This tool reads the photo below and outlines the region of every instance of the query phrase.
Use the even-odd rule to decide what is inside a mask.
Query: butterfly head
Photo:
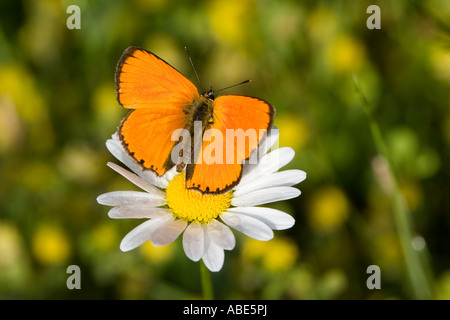
[[[205,92],[202,93],[202,97],[203,97],[211,101],[212,102],[215,98],[214,94],[214,90],[212,86],[209,91]]]

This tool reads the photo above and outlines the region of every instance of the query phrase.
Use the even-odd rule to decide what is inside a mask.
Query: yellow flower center
[[[199,191],[187,189],[185,186],[185,172],[183,171],[171,180],[166,191],[167,204],[172,209],[175,216],[188,222],[196,221],[204,223],[216,218],[225,210],[230,207],[231,202],[232,192],[228,192],[223,194],[203,194]]]

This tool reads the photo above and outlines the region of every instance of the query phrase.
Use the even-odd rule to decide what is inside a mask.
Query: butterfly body
[[[221,193],[229,191],[239,182],[242,172],[242,163],[249,158],[251,152],[256,150],[262,137],[271,127],[275,108],[264,100],[252,97],[233,95],[223,95],[215,98],[213,89],[200,94],[195,86],[172,66],[149,51],[135,47],[129,47],[119,60],[116,72],[117,99],[123,107],[133,109],[122,122],[118,130],[119,136],[125,149],[145,170],[153,170],[159,177],[176,165],[178,171],[186,169],[186,187],[205,193]],[[236,147],[241,136],[228,136],[229,130],[240,130],[249,135],[254,131],[255,139],[244,136],[245,147],[231,152],[228,147]]]
[[[208,92],[203,93],[190,104],[183,109],[183,112],[186,116],[186,123],[184,129],[188,131],[190,138],[187,145],[190,146],[189,155],[185,155],[185,148],[181,150],[178,155],[178,159],[176,162],[177,168],[177,172],[181,172],[185,167],[188,161],[190,163],[195,161],[194,157],[195,153],[194,149],[196,132],[196,124],[201,123],[201,135],[203,136],[204,132],[214,123],[214,114],[213,102],[212,89]],[[184,137],[182,135],[179,139],[181,144]]]
[[[193,135],[194,125],[195,121],[202,121],[202,126],[203,132],[214,122],[214,118],[213,113],[214,113],[213,100],[211,93],[210,95],[211,90],[210,92],[204,93],[197,99],[193,101],[191,105],[190,104],[185,113],[187,117],[186,122],[186,127]]]

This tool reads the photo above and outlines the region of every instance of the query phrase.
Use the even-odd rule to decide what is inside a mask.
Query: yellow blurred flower
[[[253,61],[245,54],[243,54],[237,50],[231,50],[222,46],[214,49],[212,55],[215,58],[205,62],[205,68],[206,72],[202,76],[209,81],[207,82],[214,85],[215,89],[220,89],[229,85],[235,84],[240,82],[244,79],[251,79],[257,77],[257,64]],[[237,88],[229,91],[226,93],[237,94],[241,90]]]
[[[268,270],[277,272],[289,270],[294,266],[300,254],[299,249],[293,240],[285,237],[277,237],[267,242],[260,241],[250,238],[245,242],[243,250],[243,256],[251,260],[257,260],[261,261],[263,266]]]
[[[153,32],[145,39],[144,43],[144,47],[158,56],[162,58],[182,73],[182,74],[187,75],[192,71],[186,52],[182,48],[185,43],[178,43],[176,39],[168,33],[160,32]],[[198,61],[194,61],[194,65],[197,65]]]
[[[59,50],[65,36],[67,16],[66,9],[70,2],[65,1],[43,0],[41,1],[34,1],[27,3],[24,7],[26,14],[26,19],[24,19],[20,26],[17,40],[21,49],[22,54],[29,57],[33,61],[38,64],[45,65],[49,65],[60,59]]]
[[[255,260],[261,258],[264,254],[267,248],[265,242],[260,241],[250,238],[248,239],[246,239],[246,240],[243,247],[243,255],[247,258],[253,260]]]
[[[276,117],[275,121],[275,125],[280,129],[280,147],[286,146],[290,146],[295,150],[299,150],[304,147],[307,142],[309,135],[309,129],[304,119],[296,115],[292,114],[288,114],[284,113]]]
[[[235,0],[214,0],[208,3],[207,13],[211,27],[215,34],[224,41],[235,45],[242,43],[245,38],[247,27],[248,26],[247,22],[250,21],[249,16],[253,11],[254,1],[252,0],[243,0],[239,1]]]
[[[307,23],[308,27],[307,30],[312,40],[318,42],[323,42],[330,38],[334,35],[337,25],[336,17],[334,13],[326,7],[322,6],[309,14]]]
[[[93,229],[90,234],[91,242],[98,250],[103,251],[107,251],[116,247],[119,240],[118,239],[117,229],[114,225],[107,223],[102,223]]]
[[[172,243],[168,245],[162,246],[154,246],[149,242],[151,241],[147,241],[147,242],[142,245],[141,245],[139,249],[141,254],[145,259],[154,263],[162,263],[166,262],[172,258],[174,251],[174,244]]]
[[[316,286],[317,293],[319,299],[333,299],[345,290],[348,286],[348,279],[344,271],[340,269],[336,268],[332,268],[327,270],[320,279]]]
[[[42,225],[35,232],[32,239],[32,250],[34,255],[39,262],[45,265],[54,265],[66,262],[71,254],[71,246],[66,235],[60,227],[53,225]]]
[[[338,188],[334,186],[328,186],[316,191],[316,193],[312,195],[309,210],[309,223],[312,229],[319,232],[327,232],[332,231],[342,226],[348,218],[349,212],[349,204],[346,195]]]
[[[87,145],[81,142],[75,142],[65,147],[62,151],[58,162],[58,166],[62,175],[69,179],[83,183],[95,182],[100,172],[100,165],[97,161],[93,161],[98,157],[95,151]]]
[[[434,46],[430,51],[429,62],[433,72],[438,79],[448,82],[450,82],[450,49],[440,46]]]
[[[401,266],[402,260],[402,251],[397,234],[393,231],[388,231],[382,234],[378,234],[374,241],[374,253],[379,264],[382,269],[384,265],[385,266],[389,266],[390,272],[394,272],[394,270],[398,270]]]
[[[25,68],[19,65],[0,65],[0,100],[10,105],[8,108],[14,114],[11,120],[16,122],[15,127],[23,123],[27,128],[26,132],[29,134],[30,145],[37,149],[45,149],[53,146],[54,138],[52,128],[46,106],[43,98],[36,84],[36,80],[30,72]],[[9,123],[8,127],[14,124]],[[4,130],[5,129],[0,129],[0,133]]]
[[[271,36],[271,40],[280,45],[279,49],[288,49],[289,46],[286,46],[286,42],[294,39],[299,40],[298,33],[303,27],[302,22],[305,16],[301,6],[296,2],[290,2],[287,1],[283,2],[278,2],[266,3],[271,7],[264,9],[271,12],[270,13],[264,23],[266,28],[272,31],[266,35]],[[270,39],[263,39],[266,41]]]
[[[7,222],[0,222],[0,271],[4,268],[13,267],[18,263],[23,256],[22,240],[17,228],[13,225]]]
[[[0,94],[11,98],[16,106],[19,116],[27,122],[31,122],[35,121],[45,113],[44,102],[37,89],[35,86],[32,75],[24,68],[18,65],[0,65]]]
[[[365,59],[365,47],[359,40],[354,37],[347,35],[340,35],[335,38],[330,44],[327,50],[327,58],[330,64],[332,69],[337,73],[345,73],[357,71],[362,65]]]
[[[105,132],[110,132],[112,127],[116,126],[125,115],[126,111],[121,108],[118,103],[114,94],[110,94],[114,87],[112,83],[108,82],[109,83],[104,83],[98,86],[94,92],[91,103],[93,109],[97,120],[96,126],[99,127],[101,135],[107,133]]]

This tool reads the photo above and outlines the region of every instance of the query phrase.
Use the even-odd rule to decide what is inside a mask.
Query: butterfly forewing
[[[181,109],[194,100],[200,98],[197,89],[190,81],[174,68],[160,58],[148,51],[135,47],[130,47],[123,54],[118,63],[116,73],[117,98],[120,104],[126,108],[136,109],[143,108],[155,108],[156,113],[160,108],[173,107]]]
[[[171,152],[178,137],[172,137],[172,133],[176,130],[185,128],[186,124],[185,109],[191,105],[193,100],[198,99],[199,95],[195,86],[179,72],[157,56],[143,49],[135,47],[130,47],[124,53],[118,62],[116,74],[117,98],[120,104],[126,108],[135,109],[122,122],[119,128],[119,136],[123,145],[132,157],[146,169],[151,169],[161,176],[174,164],[171,159]]]

